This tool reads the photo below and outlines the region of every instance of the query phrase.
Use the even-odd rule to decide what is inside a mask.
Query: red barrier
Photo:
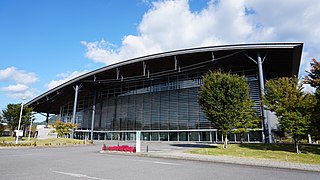
[[[134,146],[123,145],[121,146],[108,146],[108,150],[111,151],[115,151],[130,152],[136,152],[136,150]]]
[[[102,149],[102,151],[106,151],[106,149],[107,149],[105,144],[103,144]]]

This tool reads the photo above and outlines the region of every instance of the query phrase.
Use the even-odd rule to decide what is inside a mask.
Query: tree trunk
[[[244,133],[240,133],[240,143],[243,144],[244,140]]]
[[[294,138],[294,144],[296,151],[297,154],[300,154],[299,148],[298,141],[295,135]]]
[[[311,136],[312,135],[308,134],[308,143],[311,144],[312,144],[312,141]]]
[[[223,145],[224,149],[226,149],[228,148],[228,139],[226,134],[224,137],[224,147]]]
[[[27,124],[24,124],[23,129],[23,137],[26,137],[28,127]]]

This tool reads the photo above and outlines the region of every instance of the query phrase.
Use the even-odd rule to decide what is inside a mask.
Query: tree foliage
[[[73,128],[75,128],[79,125],[73,124],[70,122],[66,122],[66,123],[59,120],[57,120],[53,125],[54,129],[55,127],[55,133],[56,131],[59,137],[63,137],[69,135],[70,135],[71,132]]]
[[[310,133],[315,140],[320,140],[320,90],[316,90],[316,92],[314,96],[315,101],[315,105],[313,111],[312,110],[312,115],[310,129]]]
[[[253,120],[255,115],[254,113],[252,100],[249,97],[249,86],[247,83],[245,78],[237,75],[238,74],[223,73],[219,71],[214,72],[207,73],[203,78],[203,84],[200,88],[199,95],[199,102],[208,119],[213,122],[214,126],[221,131],[225,139],[224,142],[224,147],[227,148],[227,135],[234,129],[238,127],[245,129],[253,124]]]
[[[310,72],[307,72],[308,74],[309,75],[304,78],[304,83],[309,84],[313,87],[314,87],[318,90],[320,86],[320,61],[319,63],[316,59],[312,59],[311,65],[311,69]]]
[[[241,143],[243,142],[245,133],[247,133],[251,130],[255,130],[258,128],[261,121],[257,115],[257,113],[255,109],[253,108],[254,104],[254,103],[252,100],[248,99],[244,101],[243,102],[243,107],[240,117],[236,123],[234,133],[240,133]]]
[[[319,140],[320,138],[320,61],[319,63],[316,59],[312,59],[310,72],[307,71],[308,75],[304,78],[304,83],[309,84],[313,87],[316,88],[316,91],[314,95],[315,97],[315,102],[316,100],[315,106],[312,112],[312,115],[310,129],[310,133],[314,139]]]
[[[2,114],[4,121],[5,122],[7,123],[10,130],[12,131],[16,130],[18,126],[20,113],[21,109],[21,104],[8,104],[6,108],[2,110]],[[33,109],[28,107],[29,106],[24,106],[23,108],[21,122],[21,126],[22,128],[25,126],[29,125],[30,121],[33,117],[32,112]]]
[[[262,99],[267,108],[275,113],[279,120],[280,129],[284,132],[289,134],[293,137],[297,153],[299,152],[298,141],[305,136],[309,128],[311,115],[311,110],[314,105],[313,96],[310,94],[306,94],[302,91],[303,89],[302,84],[299,83],[297,78],[282,77],[276,80],[270,80],[266,82],[265,89],[265,95]]]

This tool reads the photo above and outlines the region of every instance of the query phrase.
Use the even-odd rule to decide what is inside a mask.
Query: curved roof
[[[87,73],[62,84],[46,92],[26,103],[27,106],[33,107],[35,112],[44,112],[58,114],[60,110],[60,106],[74,99],[74,91],[73,87],[77,84],[82,84],[81,94],[89,93],[97,89],[108,86],[108,84],[117,83],[135,78],[146,78],[148,72],[148,78],[154,75],[175,70],[177,61],[182,68],[187,67],[204,62],[213,61],[221,61],[222,66],[229,66],[231,62],[235,66],[255,66],[255,63],[251,60],[256,59],[258,51],[265,59],[263,66],[265,73],[275,73],[279,76],[290,76],[298,74],[303,45],[303,43],[257,43],[253,44],[242,44],[215,46],[179,50],[161,53],[131,59],[107,66],[101,68]]]

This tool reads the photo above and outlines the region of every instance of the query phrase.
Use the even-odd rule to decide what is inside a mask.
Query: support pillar
[[[91,129],[91,133],[90,140],[93,141],[93,133],[94,129],[95,117],[96,103],[96,90],[94,93],[93,103],[92,110],[92,118]]]
[[[75,91],[75,96],[74,100],[73,113],[72,120],[72,124],[75,124],[76,114],[77,105],[78,93],[79,89],[79,85],[76,85],[75,89],[74,87]],[[74,138],[74,129],[72,129],[71,136],[71,138]]]
[[[262,62],[263,64],[260,53],[257,53],[257,62],[259,74],[259,81],[260,91],[261,97],[264,96],[264,80],[263,71]],[[267,117],[267,113],[262,103],[261,104],[261,108],[262,114],[264,125],[264,132],[266,127],[267,128],[268,142],[271,143],[272,143],[271,130],[270,120]],[[266,143],[265,137],[263,135],[263,139]],[[264,133],[266,133],[265,131]]]
[[[119,80],[120,75],[120,71],[117,67],[116,69],[116,79]]]
[[[143,60],[143,76],[146,76],[146,67],[147,69],[146,64]]]
[[[61,122],[62,120],[62,106],[60,106],[60,111],[59,118]]]
[[[218,142],[218,133],[216,129],[215,134],[215,141]]]
[[[49,113],[47,113],[46,117],[46,121],[45,128],[48,128],[48,123],[49,117]]]
[[[177,56],[174,56],[175,64],[175,70],[179,70],[177,71],[180,72],[180,64],[177,58],[175,57]]]

